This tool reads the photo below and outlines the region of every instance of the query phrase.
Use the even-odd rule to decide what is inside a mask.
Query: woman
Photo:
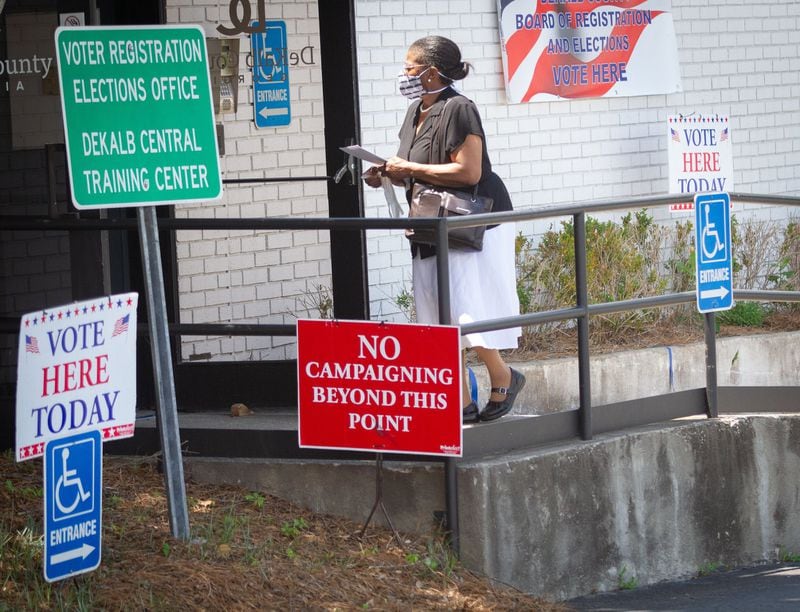
[[[492,172],[480,116],[474,103],[453,89],[452,83],[467,76],[471,66],[462,60],[458,46],[448,38],[429,36],[413,42],[407,53],[403,72],[398,78],[401,94],[415,101],[410,106],[399,134],[400,142],[397,156],[391,158],[383,166],[371,168],[365,176],[365,182],[374,188],[380,186],[380,175],[388,176],[395,184],[406,186],[406,197],[410,201],[412,184],[417,181],[433,185],[459,188],[470,192],[477,183],[479,194],[494,198],[493,211],[506,211],[512,208],[509,195],[501,179]],[[482,251],[449,250],[451,320],[460,324],[520,314],[516,287],[514,251],[515,232],[512,223],[487,227]],[[486,366],[491,382],[491,396],[481,412],[473,400],[463,407],[463,422],[490,421],[501,417],[510,411],[516,396],[525,384],[525,378],[503,361],[498,350],[516,348],[521,331],[520,328],[470,334],[462,339],[463,346],[472,348]],[[438,323],[435,251],[433,247],[412,244],[412,278],[418,323]],[[464,398],[470,398],[466,374]]]

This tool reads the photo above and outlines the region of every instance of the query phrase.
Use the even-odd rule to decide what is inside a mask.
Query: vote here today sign
[[[202,201],[218,199],[222,192],[205,35],[199,26],[167,26],[58,28],[55,35],[66,147],[73,201],[76,207],[86,209]]]
[[[16,461],[22,461],[44,455],[46,441],[91,430],[99,430],[103,441],[130,437],[134,435],[136,395],[136,338],[138,293],[126,293],[57,307],[23,315],[20,324],[16,405]]]
[[[460,331],[457,327],[332,320],[298,320],[297,325],[298,353],[298,380],[299,446],[305,448],[339,449],[414,454],[462,456],[462,420]]]
[[[696,193],[725,192],[733,190],[733,163],[730,122],[728,116],[691,114],[686,116],[682,115],[668,116],[667,123],[669,174],[669,192],[687,194],[687,203],[670,205],[670,211],[690,210],[694,208],[693,200]]]

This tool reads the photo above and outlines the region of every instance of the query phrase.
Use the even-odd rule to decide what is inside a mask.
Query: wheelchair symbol
[[[710,204],[704,204],[705,222],[701,234],[701,243],[704,259],[706,262],[714,261],[718,253],[722,253],[721,257],[724,258],[725,243],[721,240],[719,233],[716,228],[716,224],[710,221]]]
[[[82,480],[76,476],[78,470],[72,469],[68,469],[69,448],[63,448],[61,452],[62,466],[63,470],[56,482],[55,491],[55,503],[61,513],[65,515],[69,515],[77,508],[78,504],[87,501],[91,496],[91,492],[84,490]]]
[[[256,44],[258,51],[254,53],[259,83],[287,82],[286,67],[286,55],[287,51],[282,28],[267,26]]]

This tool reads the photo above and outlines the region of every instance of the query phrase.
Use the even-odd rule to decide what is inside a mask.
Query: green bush
[[[587,278],[589,303],[600,303],[695,290],[695,235],[693,223],[689,220],[661,226],[644,210],[628,214],[617,223],[586,218]],[[755,220],[741,223],[733,215],[731,233],[733,256],[734,287],[738,289],[761,289],[800,290],[800,223],[791,222],[785,228],[776,222]],[[562,221],[560,228],[547,231],[536,245],[520,234],[516,241],[518,282],[517,287],[522,312],[527,313],[573,307],[575,302],[573,221]],[[590,320],[590,339],[594,342],[623,339],[659,322],[701,324],[694,302],[664,308],[593,316]],[[756,302],[740,302],[731,310],[717,313],[717,324],[756,327],[763,326],[765,318],[775,307],[768,307]],[[574,329],[574,320],[562,322],[525,328],[521,347],[527,349],[546,348],[551,333]],[[800,304],[792,304],[790,308],[800,308]]]
[[[666,269],[669,276],[669,284],[672,291],[677,293],[694,290],[695,286],[696,266],[695,256],[694,227],[692,221],[686,221],[685,223],[677,222],[671,233],[671,241],[669,247],[670,257],[666,263]]]
[[[786,227],[783,235],[783,239],[779,249],[779,260],[776,273],[769,279],[777,289],[795,291],[800,290],[800,225],[796,222],[792,221]]]
[[[777,282],[786,271],[782,263],[781,246],[789,229],[772,220],[751,220],[742,224],[735,215],[731,216],[731,228],[733,276],[733,284],[735,288],[764,289],[774,288]]]
[[[737,302],[731,309],[717,312],[716,317],[717,322],[722,325],[726,325],[744,327],[763,327],[766,313],[765,307],[761,303],[755,302]]]
[[[589,303],[602,303],[663,294],[670,285],[658,269],[665,238],[665,230],[653,222],[652,217],[645,210],[625,215],[619,223],[586,217],[587,279]],[[562,222],[560,230],[548,230],[535,248],[527,238],[520,236],[517,240],[518,293],[523,313],[575,306],[576,300],[573,225],[572,220]],[[658,318],[658,312],[652,310],[628,312],[594,316],[591,320],[591,335],[594,340],[631,331],[638,331]],[[572,325],[571,321],[551,326],[556,329]]]

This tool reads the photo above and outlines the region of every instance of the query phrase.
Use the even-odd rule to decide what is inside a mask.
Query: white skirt
[[[515,224],[506,223],[485,231],[483,251],[449,250],[451,323],[461,325],[474,322],[519,315],[519,302],[516,287],[515,248]],[[436,257],[422,258],[417,254],[412,261],[413,285],[417,322],[424,324],[438,324]],[[477,346],[492,349],[516,349],[521,332],[520,326],[507,329],[469,334],[461,338],[464,348]]]

